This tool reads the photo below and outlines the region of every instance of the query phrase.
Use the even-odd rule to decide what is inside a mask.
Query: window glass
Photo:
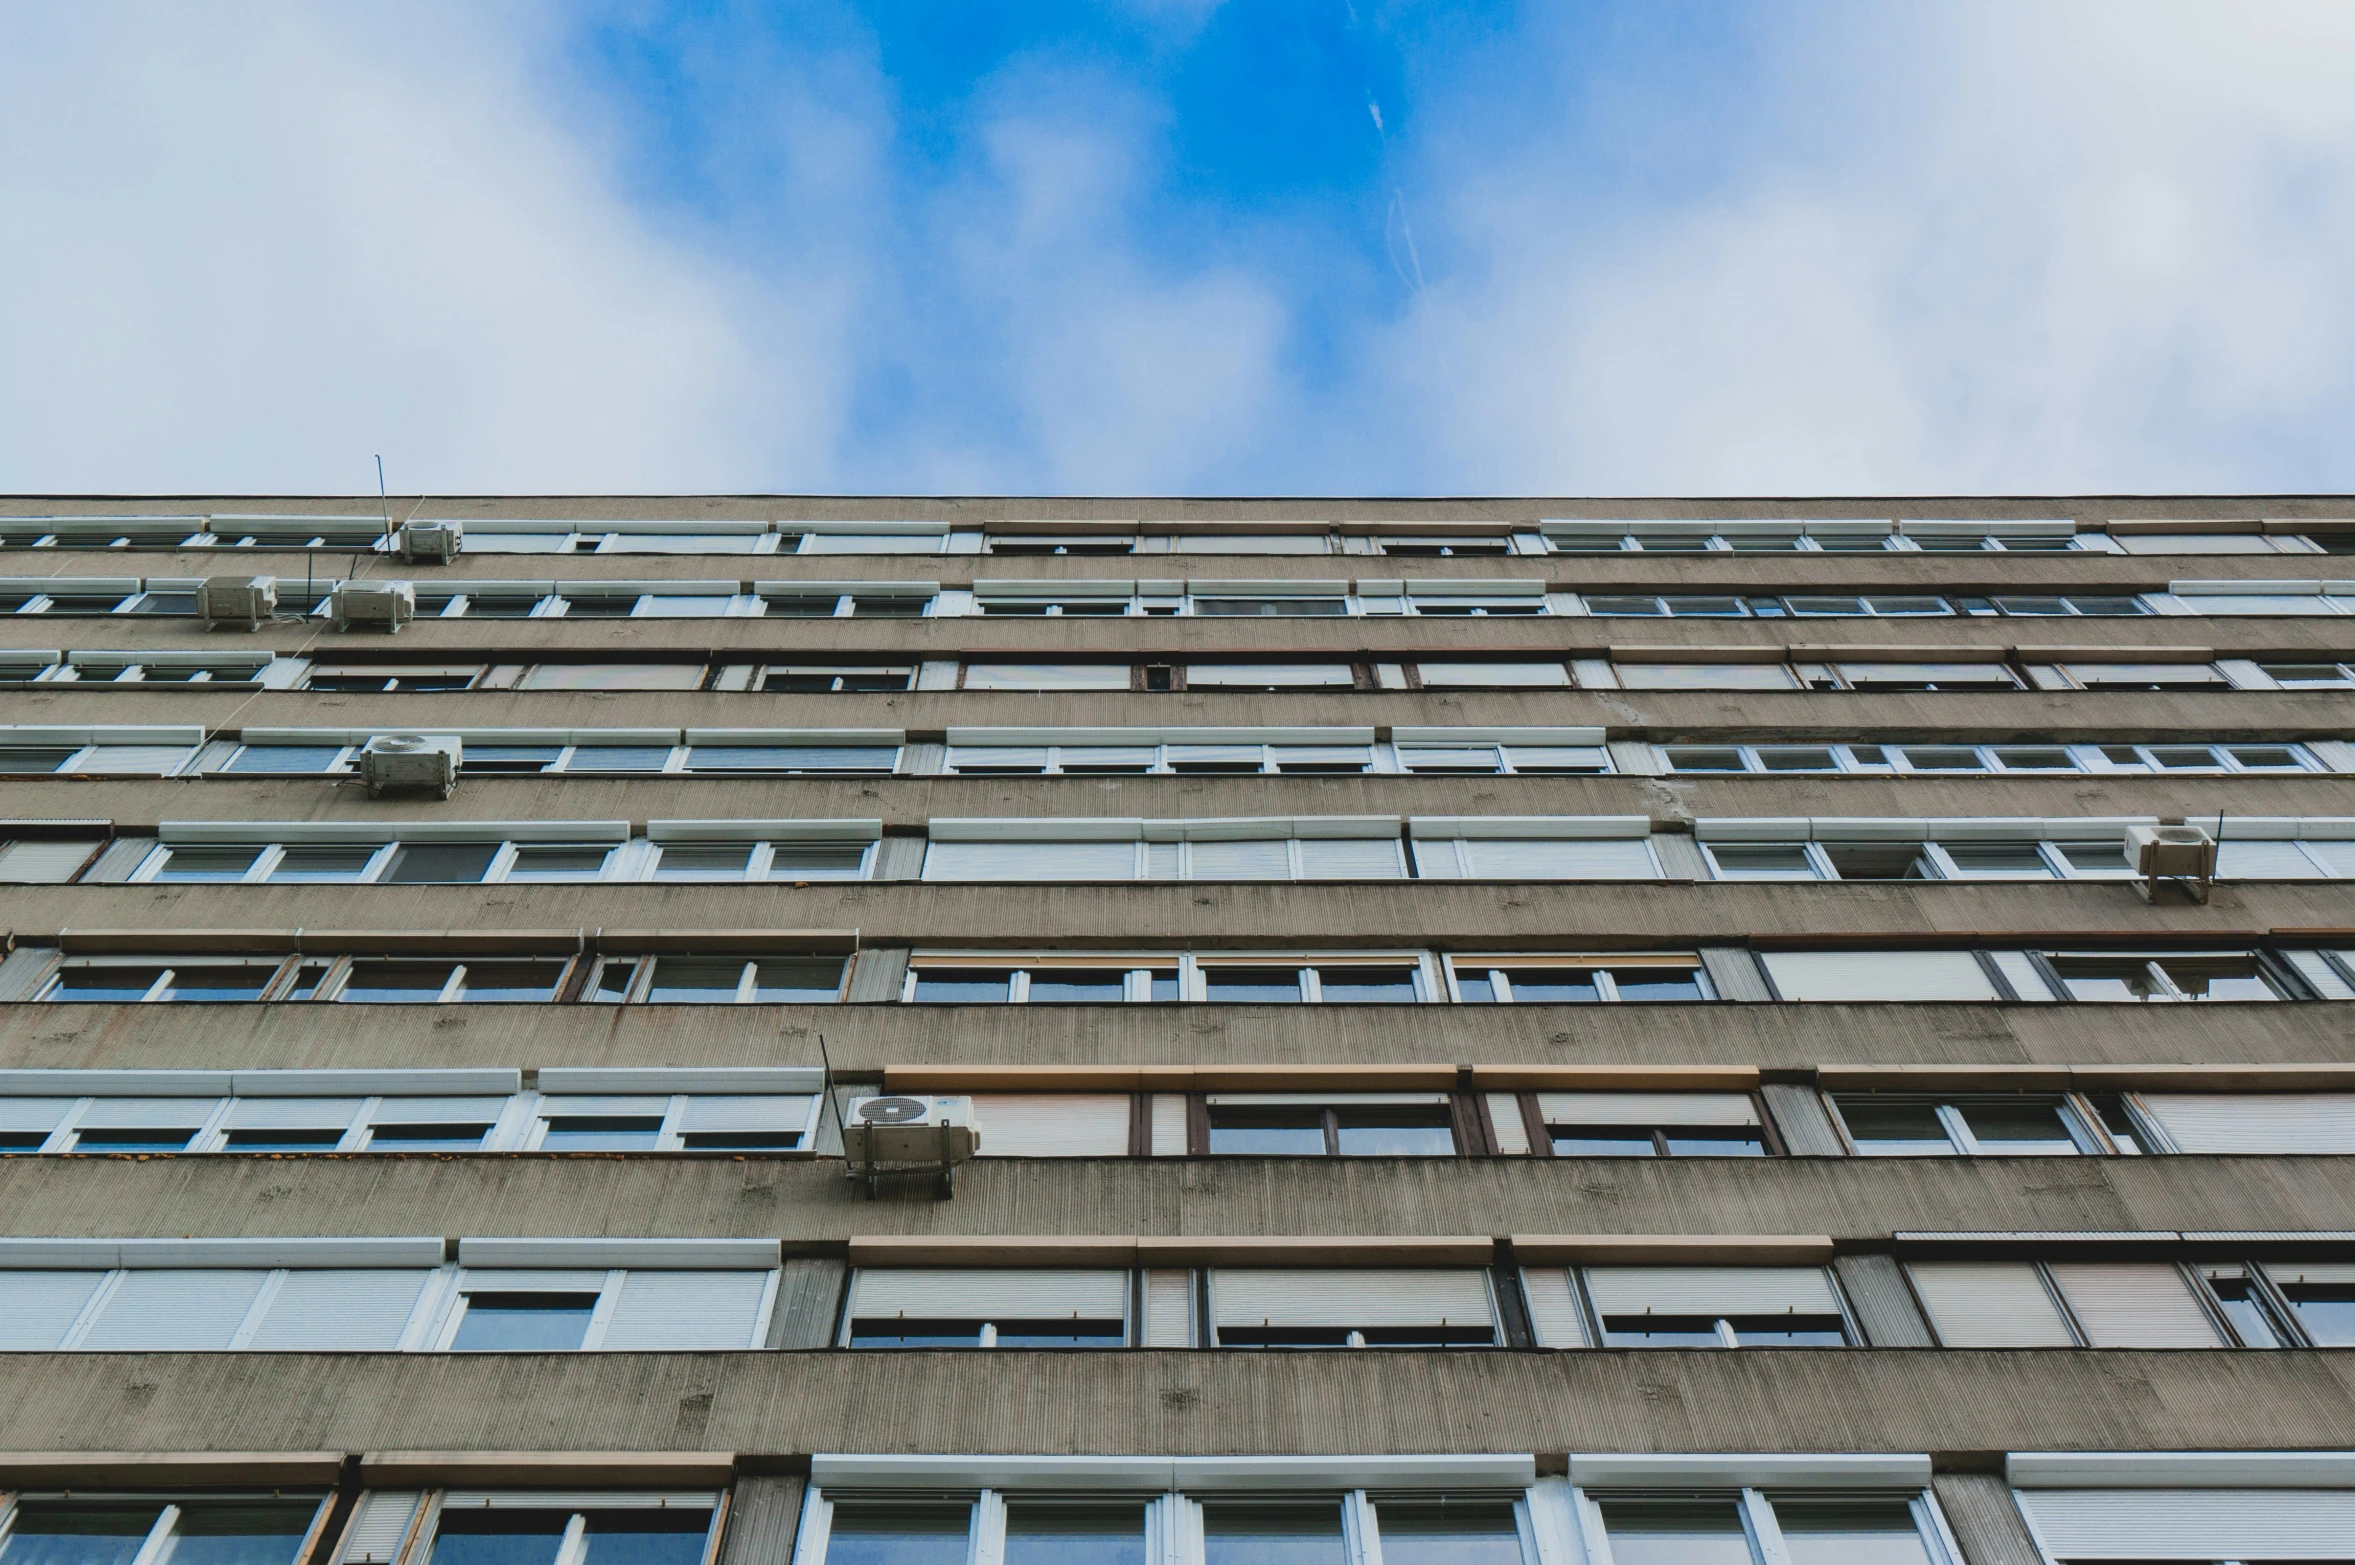
[[[1948,1156],[1957,1150],[1932,1104],[1926,1101],[1840,1096],[1835,1101],[1859,1152],[1867,1156]]]
[[[1383,1501],[1377,1508],[1377,1525],[1385,1565],[1522,1565],[1523,1555],[1514,1508],[1509,1502],[1473,1501],[1447,1502]]]
[[[740,880],[745,877],[755,845],[747,842],[731,843],[673,843],[662,846],[654,878],[659,881]]]
[[[474,1003],[552,1002],[566,964],[556,960],[466,963],[459,998]]]
[[[259,846],[245,845],[204,846],[187,845],[172,847],[164,864],[154,878],[166,882],[232,882],[242,879],[260,857],[262,850]]]
[[[1595,971],[1579,968],[1546,966],[1541,967],[1501,969],[1501,975],[1509,986],[1513,1003],[1531,1004],[1597,1002],[1601,998]]]
[[[480,882],[502,846],[496,842],[470,843],[404,843],[380,878],[383,884],[452,884]]]
[[[672,753],[671,746],[580,745],[574,748],[564,767],[566,772],[642,773],[663,771]]]
[[[381,844],[295,844],[283,849],[278,860],[267,873],[272,882],[315,883],[337,883],[354,881],[362,877],[381,848]],[[405,849],[395,860],[407,856]]]
[[[1646,966],[1638,968],[1610,968],[1620,1001],[1629,1002],[1662,1001],[1698,1001],[1706,998],[1697,969]]]
[[[148,993],[167,970],[159,965],[129,966],[69,966],[59,971],[45,997],[54,1002],[121,1003],[138,1001]]]
[[[553,1114],[546,1116],[541,1146],[544,1151],[606,1151],[651,1150],[657,1146],[664,1117],[660,1112],[640,1115],[620,1114]]]
[[[463,775],[514,775],[537,774],[555,763],[563,753],[560,746],[469,745],[462,748],[460,770]]]
[[[1773,1505],[1791,1565],[1930,1565],[1930,1557],[1907,1504],[1897,1500],[1841,1499],[1777,1499]]]
[[[1963,842],[1940,844],[1959,874],[2031,878],[2052,878],[2052,871],[2034,841]]]
[[[156,1559],[156,1565],[291,1565],[317,1511],[315,1502],[259,1500],[239,1503],[182,1502],[182,1513]]]
[[[440,1517],[430,1565],[553,1565],[570,1519],[565,1513],[498,1510],[445,1510]]]
[[[130,1565],[161,1512],[161,1502],[147,1501],[118,1504],[82,1502],[26,1501],[15,1510],[5,1542],[0,1542],[0,1565]]]
[[[1240,1504],[1215,1502],[1204,1505],[1204,1565],[1343,1565],[1346,1559],[1338,1503],[1332,1502],[1301,1504]]]
[[[1322,998],[1328,1003],[1407,1003],[1416,1000],[1416,969],[1410,966],[1388,967],[1351,967],[1324,968],[1320,972]]]
[[[1603,1500],[1601,1507],[1615,1565],[1751,1565],[1752,1555],[1734,1500],[1693,1498],[1681,1500]]]
[[[1335,1110],[1337,1152],[1345,1156],[1452,1156],[1456,1150],[1449,1111],[1445,1105],[1344,1105]]]
[[[467,1294],[466,1308],[452,1346],[453,1351],[551,1351],[578,1350],[584,1339],[598,1296],[592,1293],[549,1293],[501,1292]]]
[[[1721,878],[1772,877],[1815,878],[1815,868],[1802,843],[1710,843],[1707,848]]]
[[[1033,971],[1030,977],[1029,998],[1032,1003],[1118,1003],[1124,996],[1125,971],[1118,969],[1092,969],[1051,968]]]
[[[401,1109],[395,1101],[380,1109],[371,1127],[369,1145],[372,1150],[430,1152],[479,1150],[483,1139],[493,1127],[489,1121],[469,1124],[435,1122],[409,1123],[400,1121]]]
[[[1213,1105],[1208,1109],[1211,1153],[1219,1155],[1320,1156],[1327,1152],[1323,1110],[1315,1105]]]
[[[864,868],[867,848],[863,842],[781,842],[773,844],[769,878],[781,880],[818,876],[840,877],[855,876]]]
[[[971,1512],[969,1504],[939,1505],[894,1501],[887,1503],[835,1503],[829,1534],[826,1565],[966,1565]]]
[[[2160,966],[2179,991],[2189,998],[2211,1000],[2270,1001],[2282,997],[2265,975],[2255,955],[2173,956],[2160,959]]]
[[[1007,1506],[1004,1565],[1145,1565],[1144,1507],[1137,1501],[1093,1502],[1014,1501]]]
[[[918,1003],[1008,1003],[1011,997],[1012,969],[917,968],[914,998]]]
[[[405,961],[365,960],[353,962],[348,980],[337,998],[344,1002],[387,1003],[434,1003],[447,987],[456,965],[448,961]]]
[[[239,750],[224,770],[232,773],[293,775],[325,772],[333,768],[345,752],[341,745],[315,746],[272,745],[268,746],[248,746]]]
[[[517,847],[505,877],[508,881],[523,881],[592,879],[601,874],[613,851],[609,846],[597,844],[522,844]]]
[[[2286,1283],[2282,1290],[2311,1341],[2320,1346],[2355,1346],[2355,1283]]]
[[[1302,993],[1298,970],[1290,967],[1256,967],[1214,965],[1203,968],[1206,1000],[1216,1003],[1299,1003]]]
[[[2013,1155],[2074,1155],[2079,1150],[2070,1132],[2063,1108],[2057,1100],[2024,1096],[2016,1098],[1964,1100],[1956,1108],[1985,1152]]]

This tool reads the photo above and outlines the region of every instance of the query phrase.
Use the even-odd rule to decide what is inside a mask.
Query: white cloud
[[[534,13],[418,3],[387,11],[255,1],[197,7],[96,1],[71,7],[14,7],[0,27],[0,191],[12,238],[0,255],[0,489],[358,490],[374,481],[370,453],[384,451],[395,487],[416,491],[705,488],[823,472],[838,436],[840,349],[822,322],[840,311],[763,303],[745,280],[646,230],[537,101],[529,69]]]
[[[1891,13],[1835,8],[1769,35],[1764,62],[1781,89],[1749,152],[1728,154],[1732,176],[1687,200],[1596,205],[1578,194],[1569,129],[1524,160],[1436,170],[1464,192],[1442,216],[1478,264],[1441,283],[1381,354],[1390,376],[1425,388],[1438,425],[1427,467],[1493,491],[1801,493],[2355,487],[2355,456],[2341,434],[2355,414],[2355,297],[2344,285],[2355,233],[2355,12],[2337,4],[1992,4],[1914,13],[1906,25],[1873,25]]]

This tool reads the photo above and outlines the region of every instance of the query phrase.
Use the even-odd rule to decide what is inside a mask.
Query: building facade
[[[2355,658],[2355,502],[2330,498],[1818,502],[1275,502],[21,497],[0,506],[0,884],[0,1565],[1425,1565],[1971,1565],[2355,1559]]]

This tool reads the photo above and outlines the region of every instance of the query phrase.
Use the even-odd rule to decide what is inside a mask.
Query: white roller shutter
[[[2127,1490],[2020,1490],[2017,1496],[2050,1555],[2057,1560],[2341,1560],[2355,1558],[2355,1492],[2326,1490],[2133,1489]]]
[[[1819,1267],[1757,1267],[1677,1266],[1669,1267],[1588,1267],[1584,1275],[1597,1312],[1606,1316],[1645,1314],[1719,1316],[1793,1313],[1836,1314],[1839,1308],[1826,1271]]]
[[[460,1287],[463,1292],[599,1293],[604,1287],[610,1274],[604,1269],[469,1268],[462,1271]]]
[[[1537,1345],[1549,1348],[1581,1348],[1593,1346],[1567,1270],[1561,1267],[1547,1267],[1523,1271],[1522,1281]]]
[[[97,745],[74,767],[77,772],[161,776],[176,770],[189,756],[191,749],[187,746]]]
[[[2053,1263],[2048,1269],[2091,1347],[2217,1347],[2226,1345],[2175,1266],[2150,1263]]]
[[[799,1133],[808,1130],[816,1096],[809,1094],[771,1094],[755,1095],[699,1094],[689,1097],[677,1127],[682,1134],[767,1133]]]
[[[2289,1263],[2275,1262],[2264,1264],[2264,1271],[2276,1284],[2293,1286],[2304,1283],[2323,1284],[2355,1284],[2355,1263]]]
[[[970,690],[1128,690],[1131,671],[1126,663],[1062,665],[968,662],[963,669],[963,688]]]
[[[53,1131],[76,1101],[70,1098],[30,1098],[0,1097],[0,1131],[23,1133],[34,1132],[45,1134]]]
[[[1126,1156],[1129,1150],[1130,1100],[1126,1094],[976,1094],[972,1099],[982,1139],[980,1156],[1109,1157]]]
[[[1538,663],[1454,663],[1425,661],[1417,664],[1423,685],[1430,688],[1475,687],[1570,688],[1572,681],[1568,669],[1560,662]]]
[[[1365,880],[1405,878],[1402,844],[1395,838],[1302,839],[1299,844],[1302,878],[1310,880]]]
[[[405,1539],[422,1497],[418,1492],[379,1491],[365,1493],[346,1533],[337,1565],[391,1565]]]
[[[1549,1092],[1537,1094],[1541,1117],[1550,1125],[1691,1126],[1756,1126],[1759,1120],[1755,1105],[1746,1094],[1689,1092]]]
[[[667,1115],[671,1099],[666,1095],[548,1095],[540,1100],[537,1111],[541,1118],[603,1117],[659,1118]]]
[[[936,1319],[1004,1320],[1125,1319],[1129,1273],[1121,1270],[940,1268],[860,1269],[854,1277],[849,1314],[853,1319],[888,1319],[901,1316]]]
[[[1944,1347],[2074,1347],[2074,1336],[2033,1266],[2015,1262],[1929,1262],[1909,1264],[1907,1271]]]
[[[247,1345],[252,1351],[393,1351],[397,1346],[430,1272],[419,1270],[316,1270],[290,1272]]]
[[[606,1351],[695,1351],[756,1348],[760,1345],[753,1335],[771,1273],[764,1271],[703,1272],[632,1270],[626,1274],[601,1346]]]
[[[1998,998],[1996,988],[1969,951],[1845,951],[1841,952],[1767,952],[1759,954],[1781,997],[1792,1001],[1991,1001]]]
[[[341,1130],[349,1125],[361,1106],[361,1099],[258,1098],[237,1100],[232,1104],[225,1123],[228,1129],[292,1129]]]
[[[1399,1269],[1217,1269],[1210,1274],[1213,1317],[1218,1327],[1266,1325],[1347,1329],[1452,1325],[1495,1325],[1485,1272],[1479,1270]]]
[[[1658,878],[1659,871],[1648,842],[1638,839],[1545,839],[1529,840],[1470,838],[1461,841],[1466,878],[1510,880],[1645,880]]]
[[[101,844],[88,840],[18,840],[0,844],[0,883],[19,884],[60,884],[70,882]]]
[[[1292,879],[1289,843],[1286,839],[1200,841],[1192,843],[1188,879],[1203,880],[1275,881]]]
[[[921,878],[931,881],[1070,881],[1133,880],[1137,878],[1137,850],[1134,841],[1036,842],[949,841],[928,843]]]
[[[371,1124],[390,1125],[425,1124],[495,1124],[502,1115],[509,1100],[503,1097],[388,1097],[381,1101],[371,1117]]]
[[[1158,1157],[1183,1157],[1189,1154],[1190,1146],[1188,1098],[1183,1094],[1157,1093],[1151,1098],[1151,1155]]]
[[[2183,1153],[2355,1154],[2355,1093],[2256,1094],[2143,1094],[2139,1099]]]
[[[2280,953],[2321,998],[2332,1000],[2355,999],[2355,986],[2350,986],[2319,949],[2289,949]]]
[[[1349,664],[1250,664],[1190,663],[1185,674],[1188,688],[1349,688],[1356,682]]]
[[[268,1272],[256,1270],[157,1270],[129,1272],[78,1346],[87,1351],[215,1351],[227,1348],[256,1298]]]
[[[44,1351],[56,1349],[106,1274],[101,1272],[0,1271],[0,1351]]]
[[[2245,839],[2233,840],[2229,838],[2218,845],[2216,876],[2220,878],[2243,879],[2291,879],[2322,878],[2325,872],[2302,852],[2298,843],[2290,840]]]
[[[1161,1348],[1189,1348],[1195,1345],[1194,1302],[1194,1274],[1190,1269],[1148,1269],[1144,1275],[1144,1318],[1140,1346]]]
[[[193,1132],[210,1118],[220,1100],[207,1097],[182,1098],[98,1098],[77,1122],[76,1129],[183,1129]]]

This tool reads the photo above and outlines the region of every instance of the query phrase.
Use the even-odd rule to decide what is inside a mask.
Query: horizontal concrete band
[[[1966,1350],[1443,1352],[1366,1350],[1328,1353],[789,1353],[714,1355],[11,1355],[0,1357],[0,1439],[16,1451],[248,1452],[269,1449],[458,1452],[1045,1452],[1135,1455],[1544,1451],[1987,1452],[2018,1450],[2341,1450],[2355,1447],[2355,1361],[2337,1352]]]
[[[995,1235],[966,1238],[857,1235],[849,1239],[849,1260],[859,1266],[1004,1266],[1009,1265],[1293,1267],[1408,1266],[1473,1266],[1490,1264],[1502,1252],[1499,1242],[1477,1237],[1368,1239],[1360,1237],[1107,1237]],[[1756,1264],[1820,1264],[1832,1258],[1833,1240],[1823,1235],[1514,1235],[1510,1240],[1515,1256],[1531,1262],[1614,1262]]]
[[[729,1483],[738,1471],[733,1453],[467,1450],[363,1453],[188,1451],[58,1451],[0,1451],[0,1488],[122,1488],[335,1485],[348,1469],[367,1485],[467,1484],[524,1487],[715,1485]]]
[[[2355,1159],[2325,1156],[1873,1159],[1293,1159],[979,1160],[961,1168],[953,1201],[912,1186],[869,1200],[837,1163],[777,1160],[601,1158],[523,1159],[491,1157],[76,1159],[0,1159],[0,1208],[16,1235],[179,1241],[184,1234],[261,1239],[315,1235],[325,1222],[348,1233],[422,1233],[445,1227],[560,1239],[669,1235],[680,1239],[759,1238],[795,1253],[842,1254],[854,1235],[929,1243],[1023,1234],[1065,1242],[1137,1235],[1190,1243],[1315,1235],[1370,1244],[1468,1234],[1481,1246],[1505,1235],[1678,1236],[1828,1235],[1844,1248],[1887,1249],[1898,1232],[2049,1233],[2339,1233],[2355,1210]]]

